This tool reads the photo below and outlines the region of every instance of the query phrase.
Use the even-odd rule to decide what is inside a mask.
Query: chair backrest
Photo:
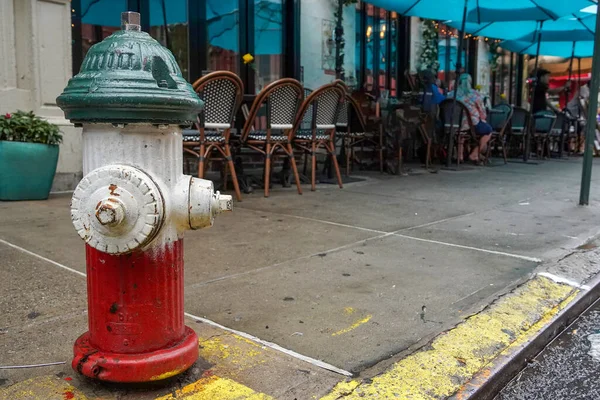
[[[470,112],[464,103],[458,100],[450,99],[444,99],[439,106],[441,119],[444,125],[444,129],[449,129],[453,126],[457,130],[461,129],[463,120],[467,121],[471,134],[475,132]],[[456,104],[453,104],[455,100]]]
[[[500,104],[493,107],[490,113],[489,111],[487,118],[488,120],[487,122],[491,125],[495,132],[502,132],[508,124],[511,118],[513,111],[512,107],[507,104]]]
[[[533,115],[535,127],[535,133],[548,133],[552,130],[556,120],[556,115],[553,111],[549,110],[543,110],[538,112]]]
[[[349,111],[348,104],[346,98],[350,92],[347,86],[344,81],[339,79],[334,81],[334,85],[335,84],[339,85],[342,90],[344,91],[344,95],[341,102],[336,122],[336,128],[347,128],[349,120]]]
[[[272,129],[291,130],[295,124],[299,105],[303,99],[304,90],[301,84],[297,80],[290,78],[284,78],[271,83],[263,88],[254,101],[244,126],[243,135],[244,141],[250,132],[260,109],[264,106],[266,107],[266,129]]]
[[[297,128],[305,120],[305,116],[308,112],[312,113],[311,124],[311,129],[335,129],[336,123],[341,101],[343,99],[345,92],[336,82],[324,85],[312,92],[304,101],[298,114]]]
[[[355,98],[348,94],[346,94],[345,99],[345,103],[347,108],[348,122],[348,132],[358,132],[362,133],[367,132],[367,120],[358,101]]]
[[[566,116],[565,112],[561,112],[557,114],[556,113],[556,118],[552,131],[556,133],[561,133],[562,131],[565,127],[566,120]]]
[[[417,80],[415,76],[411,75],[410,70],[406,69],[404,73],[406,79],[409,85],[409,87],[412,92],[416,92],[418,91]]]
[[[530,112],[524,108],[520,107],[513,107],[513,112],[510,120],[512,128],[516,130],[526,130],[531,116]]]
[[[302,121],[302,128],[305,129],[309,129],[312,125],[312,103],[306,113],[305,112]],[[304,88],[304,99],[308,98],[313,91],[312,89]]]
[[[217,71],[208,74],[199,79],[193,84],[193,88],[204,103],[204,107],[199,116],[200,127],[212,129],[226,129],[232,127],[235,116],[242,101],[244,89],[242,80],[234,73],[227,71]]]

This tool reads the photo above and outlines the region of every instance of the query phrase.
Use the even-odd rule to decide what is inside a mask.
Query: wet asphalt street
[[[558,337],[542,352],[514,379],[513,379],[494,400],[600,400],[600,300],[595,304]]]

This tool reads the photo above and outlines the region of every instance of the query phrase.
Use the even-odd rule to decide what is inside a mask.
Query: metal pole
[[[543,24],[543,21],[539,21],[539,28],[537,37],[536,59],[535,57],[533,88],[532,87],[530,106],[530,112],[533,112],[533,108],[535,99],[535,93],[537,88],[538,82],[538,70],[541,41]],[[532,115],[530,122],[530,127],[524,135],[526,135],[524,148],[523,161],[527,164],[530,153],[531,130],[535,128],[535,120]]]
[[[514,71],[514,54],[512,51],[510,54],[509,76],[509,86],[508,90],[509,90],[508,100],[508,104],[514,105],[513,96],[513,91]]]
[[[463,46],[465,27],[467,14],[467,10],[468,0],[464,0],[464,4],[461,28],[459,35],[459,45],[457,53],[457,58],[454,88],[452,98],[453,102],[451,108],[451,115],[450,119],[451,123],[448,142],[448,146],[446,166],[448,169],[451,165],[452,159],[454,127],[454,112],[456,105],[456,97],[457,93],[459,76],[461,65],[461,61]],[[458,121],[459,127],[462,121]],[[457,158],[459,158],[459,155],[457,151]]]
[[[165,33],[165,42],[167,49],[171,50],[170,41],[170,36],[168,28],[168,23],[166,11],[166,7],[165,0],[162,0],[161,2],[163,17],[163,25]]]
[[[592,60],[592,72],[590,86],[590,90],[589,105],[585,130],[585,149],[583,163],[579,205],[589,205],[590,188],[592,169],[596,123],[598,103],[598,91],[600,84],[600,18],[596,17],[596,28],[593,57]]]

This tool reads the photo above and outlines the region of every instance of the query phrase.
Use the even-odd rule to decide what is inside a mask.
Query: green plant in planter
[[[12,114],[8,113],[0,117],[0,140],[22,142],[41,143],[51,145],[59,145],[62,141],[62,136],[58,127],[44,120],[37,116],[32,112],[18,111]]]
[[[62,140],[62,136],[58,127],[38,117],[32,112],[18,111],[0,116],[0,200],[33,200],[46,199],[49,194],[56,169],[59,151],[58,145]]]

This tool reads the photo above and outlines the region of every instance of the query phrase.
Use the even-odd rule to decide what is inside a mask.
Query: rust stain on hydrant
[[[119,196],[119,194],[114,192],[117,188],[117,185],[113,184],[110,184],[109,187],[110,194],[115,196]]]

